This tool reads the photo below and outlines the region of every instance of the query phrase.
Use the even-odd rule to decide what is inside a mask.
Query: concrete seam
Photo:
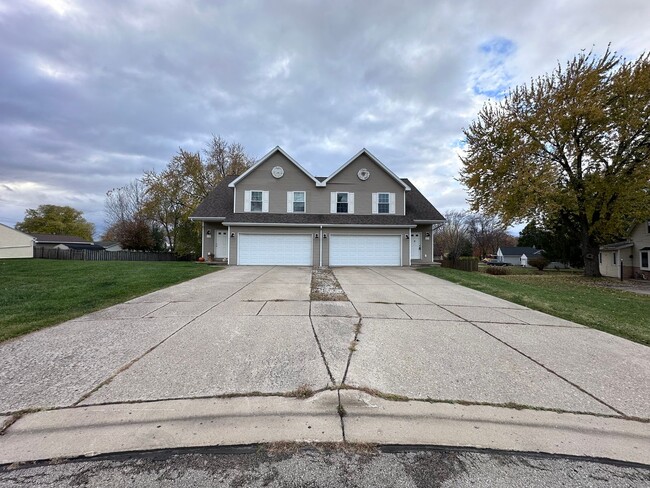
[[[373,268],[368,268],[370,269],[377,274],[382,277],[390,281],[396,285],[401,287],[405,290],[416,295],[425,300],[429,303],[436,305],[433,301],[423,296],[418,293],[407,288],[403,285],[399,283],[398,283],[389,277],[382,274]]]
[[[409,320],[413,320],[412,316],[410,316],[410,314],[399,305],[401,304],[396,304],[399,309],[406,314],[409,318]]]
[[[309,320],[313,335],[319,349],[322,359],[327,371],[329,377],[332,382],[333,386],[336,386],[336,382],[331,371],[325,356],[324,351],[321,344],[315,329],[311,315],[310,314]]]
[[[530,356],[524,353],[515,347],[502,340],[479,326],[475,323],[470,322],[472,325],[496,340],[533,362],[572,386],[623,417],[627,417],[627,414],[617,409],[594,395],[580,386],[561,375]]]
[[[273,269],[273,267],[266,272],[259,276],[253,281],[246,284],[215,304],[214,306],[188,321],[187,323],[176,330],[157,344],[152,347],[139,356],[122,366],[107,378],[81,396],[77,401],[72,404],[74,406],[78,405],[97,391],[114,380],[113,379],[121,373],[127,370],[146,355],[150,353],[199,318],[205,314],[210,310],[233,296]]]

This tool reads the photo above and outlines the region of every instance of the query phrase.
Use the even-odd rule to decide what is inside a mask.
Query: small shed
[[[34,239],[29,235],[0,223],[0,259],[19,258],[33,258]]]

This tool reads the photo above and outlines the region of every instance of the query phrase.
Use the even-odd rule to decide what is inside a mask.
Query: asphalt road
[[[397,452],[368,450],[352,451],[300,448],[289,445],[269,450],[258,447],[241,448],[233,452],[225,449],[213,449],[151,452],[134,455],[109,456],[96,460],[0,469],[0,487],[123,487],[187,487],[202,486],[225,487],[377,487],[388,486],[411,487],[566,487],[650,487],[650,467],[604,463],[591,460],[467,450],[401,450]]]

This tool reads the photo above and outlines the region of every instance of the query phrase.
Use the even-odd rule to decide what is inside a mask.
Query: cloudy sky
[[[587,48],[602,52],[610,42],[613,49],[633,59],[650,46],[650,3],[646,0],[567,0],[339,1],[275,0],[269,1],[127,0],[0,0],[0,222],[13,225],[24,217],[25,209],[48,203],[77,207],[102,230],[104,195],[111,188],[125,185],[148,169],[160,170],[178,149],[199,150],[213,133],[243,144],[256,159],[278,144],[315,175],[328,175],[364,146],[399,175],[411,178],[441,211],[465,207],[466,192],[457,182],[463,128],[469,124],[487,98],[499,97],[509,85],[524,83]]]

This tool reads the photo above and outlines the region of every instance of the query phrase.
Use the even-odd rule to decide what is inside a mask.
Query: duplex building
[[[417,263],[432,263],[434,254],[433,230],[444,222],[444,218],[408,179],[399,177],[364,148],[328,177],[315,177],[278,146],[240,176],[226,177],[197,208],[191,218],[202,223],[202,247],[204,257],[209,254],[232,265],[372,266],[406,266]]]

